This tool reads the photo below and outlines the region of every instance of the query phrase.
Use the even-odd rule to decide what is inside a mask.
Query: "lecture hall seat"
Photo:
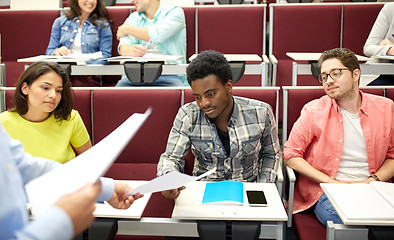
[[[261,57],[265,52],[265,5],[246,5],[228,6],[222,5],[218,6],[204,6],[197,9],[197,14],[198,18],[197,23],[198,31],[197,29],[198,38],[197,42],[198,52],[211,49],[226,54],[256,54]],[[261,86],[261,75],[245,75],[234,85],[239,86]]]
[[[53,21],[60,16],[60,10],[17,11],[9,10],[0,11],[1,53],[1,61],[6,65],[6,86],[10,87],[15,85],[20,75],[24,69],[25,63],[18,63],[16,59],[35,56],[45,54],[49,42]],[[28,19],[28,21],[23,21],[20,19]]]
[[[363,47],[368,37],[374,23],[384,3],[379,4],[379,3],[362,3],[358,4],[343,4],[343,34],[342,47],[350,49],[352,51],[356,54],[364,56]],[[364,26],[360,28],[354,26]]]

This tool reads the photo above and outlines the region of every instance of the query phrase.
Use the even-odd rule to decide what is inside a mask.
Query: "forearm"
[[[313,167],[304,159],[300,157],[293,157],[288,159],[284,159],[284,163],[289,167],[301,174],[318,183],[330,183],[339,182],[334,179],[330,178],[329,176]]]
[[[127,34],[139,39],[148,42],[150,38],[149,35],[148,28],[143,28],[131,26],[128,26],[127,33]]]
[[[379,177],[380,181],[387,181],[391,179],[394,175],[394,159],[386,159],[382,165],[379,169],[375,174]]]

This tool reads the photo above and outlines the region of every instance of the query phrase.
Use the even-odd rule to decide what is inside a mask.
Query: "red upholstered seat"
[[[326,239],[326,229],[316,218],[313,212],[314,211],[308,211],[308,213],[298,213],[294,215],[293,216],[293,220],[294,224],[293,228],[295,231],[296,236],[297,234],[297,239],[304,240],[321,240]]]
[[[130,7],[109,7],[107,8],[109,15],[109,17],[112,19],[113,23],[112,32],[113,36],[112,41],[112,56],[119,56],[118,49],[119,40],[117,39],[116,35],[118,27],[123,24],[132,11],[133,9]],[[106,86],[115,86],[117,82],[121,79],[121,75],[107,75],[103,76],[103,85]]]
[[[89,134],[92,140],[92,130],[91,109],[91,91],[87,89],[79,89],[77,90],[73,90],[74,104],[74,109],[78,110],[79,114],[80,114]]]
[[[222,5],[219,7],[214,6],[210,7],[202,7],[198,8],[198,52],[211,49],[218,51],[225,54],[256,54],[260,56],[264,53],[265,34],[264,30],[265,24],[264,6],[239,6],[235,7]],[[234,85],[241,86],[261,86],[261,75],[245,75]]]
[[[186,55],[186,59],[188,62],[188,60],[192,55],[196,53],[195,44],[195,24],[196,12],[196,8],[192,7],[184,7],[183,10],[185,15],[186,27],[186,40],[187,44]]]
[[[14,104],[13,101],[13,96],[15,92],[15,90],[8,90],[6,91],[5,92],[5,106],[6,110],[8,110],[12,108]]]
[[[14,86],[21,73],[23,72],[25,63],[18,63],[16,59],[45,54],[45,52],[49,42],[52,25],[54,21],[60,14],[59,10],[24,11],[14,11],[0,11],[0,32],[2,37],[1,42],[1,51],[2,63],[5,63],[6,71],[6,86]],[[23,21],[20,19],[28,19],[28,21]]]
[[[380,11],[384,4],[380,4],[347,4],[343,5],[343,39],[342,46],[351,50],[357,54],[363,55],[363,47],[368,37],[374,23]],[[356,26],[363,26],[361,27],[354,27]]]
[[[327,5],[323,4],[307,5],[303,4],[275,5],[270,5],[270,23],[271,27],[270,46],[270,55],[275,56],[278,61],[276,75],[276,86],[292,86],[292,59],[286,56],[286,52],[322,52],[328,49],[336,48],[340,46],[341,21],[341,5]],[[304,86],[320,86],[319,82],[311,76],[298,76],[298,81],[297,85]],[[280,103],[279,117],[279,122],[282,122],[282,104]],[[280,101],[283,99],[280,96]]]
[[[93,131],[94,135],[94,142],[96,143],[106,136],[130,116],[134,113],[143,113],[151,106],[152,112],[150,116],[118,158],[109,172],[107,176],[113,177],[118,179],[149,180],[153,178],[156,174],[156,166],[160,156],[164,152],[168,136],[176,114],[180,106],[181,91],[176,89],[162,89],[158,90],[146,89],[101,89],[93,91],[92,99],[94,127]],[[137,178],[131,174],[133,166],[135,171],[140,171]],[[123,164],[118,166],[117,163],[125,163],[129,164],[129,168],[125,168]]]
[[[278,67],[276,81],[276,86],[287,86],[291,85],[292,60],[286,56],[286,52],[322,52],[328,49],[336,48],[340,46],[341,19],[341,5],[328,5],[320,4],[318,5],[271,5],[272,20],[270,24],[272,24],[272,41],[270,41],[272,52],[269,53],[278,59]],[[320,83],[312,77],[307,77],[305,83],[300,77],[299,85],[320,85]],[[321,26],[324,26],[323,30]]]
[[[394,102],[394,88],[389,88],[387,89],[386,90],[386,97],[387,97],[393,100]]]

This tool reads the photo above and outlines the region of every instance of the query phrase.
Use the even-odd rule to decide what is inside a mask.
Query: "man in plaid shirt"
[[[280,147],[277,134],[277,128],[271,106],[266,103],[256,100],[232,96],[232,74],[230,65],[222,54],[214,51],[210,50],[201,53],[190,63],[186,70],[188,81],[192,89],[196,101],[184,105],[179,110],[170,133],[166,149],[159,159],[157,176],[176,170],[183,173],[185,164],[185,157],[190,147],[195,157],[193,175],[200,175],[216,167],[216,172],[206,177],[205,180],[213,181],[232,180],[251,182],[274,182],[276,177],[277,169],[279,162],[279,153]],[[183,187],[162,192],[165,197],[173,199],[178,197]]]

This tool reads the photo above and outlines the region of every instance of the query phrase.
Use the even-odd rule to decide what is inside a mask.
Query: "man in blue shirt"
[[[127,208],[131,205],[133,201],[142,196],[138,194],[132,197],[123,197],[123,195],[131,189],[127,184],[115,181],[107,178],[103,178],[95,184],[88,184],[79,190],[75,192],[65,195],[60,199],[49,209],[39,217],[31,221],[28,220],[27,200],[24,187],[29,181],[42,175],[61,165],[61,164],[55,161],[34,157],[24,152],[23,147],[19,141],[11,139],[0,125],[0,187],[1,191],[0,198],[0,239],[38,239],[42,240],[51,239],[70,239],[75,235],[87,228],[94,219],[93,214],[95,207],[96,199],[100,201],[107,201],[111,206],[122,209]]]
[[[128,56],[139,57],[143,56],[147,53],[161,54],[166,55],[181,55],[185,57],[177,61],[170,61],[167,63],[176,64],[186,64],[186,26],[184,13],[182,8],[174,6],[165,6],[160,4],[159,0],[133,0],[137,10],[131,14],[126,20],[124,24],[119,27],[117,33],[117,37],[119,41],[118,51],[121,56]],[[162,75],[153,83],[143,85],[166,86],[185,86],[187,83],[186,78],[176,75]],[[118,82],[116,86],[134,86],[138,84],[130,82],[127,77],[123,76]]]

